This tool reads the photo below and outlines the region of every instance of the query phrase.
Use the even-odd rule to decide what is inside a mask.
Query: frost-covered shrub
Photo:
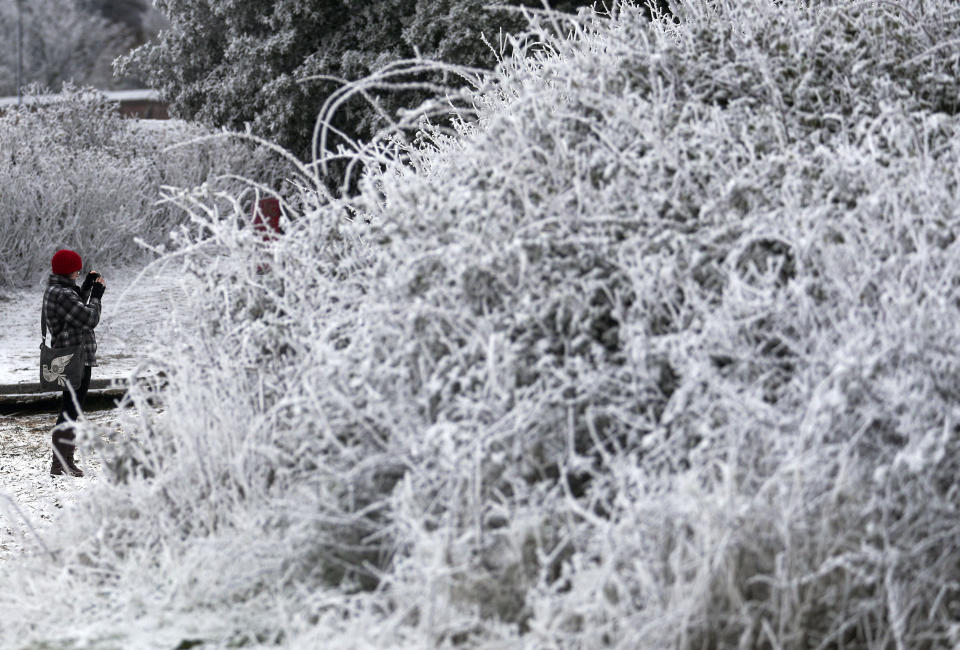
[[[99,14],[89,3],[66,0],[47,0],[43,2],[25,2],[14,0],[0,0],[0,33],[4,34],[5,45],[0,52],[0,96],[17,96],[17,34],[19,21],[22,30],[21,73],[25,83],[37,83],[56,88],[67,81],[107,88],[114,83],[110,61],[135,45],[132,35],[121,26]]]
[[[64,572],[25,558],[0,590],[2,620],[19,621],[27,609],[75,622],[64,638],[129,637],[150,628],[171,642],[256,643],[301,647],[882,648],[947,647],[958,642],[957,378],[960,371],[957,229],[958,116],[949,101],[959,82],[949,74],[960,16],[947,2],[819,4],[694,1],[675,7],[676,22],[651,23],[631,4],[566,22],[568,37],[533,21],[525,55],[506,61],[474,97],[476,116],[445,129],[423,122],[411,146],[385,142],[354,199],[333,201],[305,186],[282,235],[270,240],[248,227],[247,213],[205,206],[203,193],[180,196],[199,228],[181,230],[174,262],[192,278],[154,359],[167,373],[162,393],[133,390],[128,439],[103,450],[112,472],[48,539]],[[76,602],[45,609],[48,595],[66,590]],[[14,622],[5,634],[39,635]]]
[[[48,267],[49,257],[60,246],[78,250],[90,263],[100,266],[124,262],[144,254],[144,249],[135,242],[138,238],[155,245],[162,242],[173,227],[187,218],[179,207],[162,201],[162,187],[191,187],[204,182],[240,193],[249,184],[217,178],[230,172],[273,186],[282,178],[283,169],[276,158],[264,148],[226,137],[211,138],[209,132],[197,126],[164,122],[148,123],[121,119],[114,106],[96,91],[67,85],[58,101],[36,108],[12,109],[0,117],[0,202],[4,207],[3,227],[0,231],[0,286],[29,282]],[[182,146],[176,144],[202,139],[206,140]]]

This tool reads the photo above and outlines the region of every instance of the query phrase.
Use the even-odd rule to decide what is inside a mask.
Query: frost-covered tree
[[[82,0],[83,6],[112,22],[123,26],[132,37],[136,44],[141,44],[156,34],[164,24],[161,14],[154,8],[150,0]]]
[[[45,0],[41,2],[21,2],[23,30],[23,79],[25,83],[36,83],[49,87],[59,87],[63,82],[70,81],[105,88],[112,83],[111,61],[133,44],[129,33],[121,26],[71,0]],[[16,0],[0,0],[0,33],[7,35],[5,46],[0,51],[0,94],[16,94],[16,74],[17,56],[16,41],[18,10]]]
[[[158,0],[157,5],[171,23],[156,42],[143,46],[122,61],[121,70],[137,70],[169,98],[178,116],[236,129],[250,125],[256,133],[275,140],[308,159],[315,118],[325,99],[346,81],[359,79],[390,62],[419,55],[461,65],[493,67],[497,57],[481,37],[482,33],[495,42],[498,31],[518,28],[524,21],[514,9],[522,5],[543,7],[539,0],[384,0],[374,3],[359,3],[342,0],[281,0],[270,3],[251,3],[244,0]],[[333,126],[354,138],[364,139],[386,124],[384,112],[389,116],[401,107],[417,105],[427,94],[395,89],[372,98],[357,98],[335,114]],[[571,10],[583,2],[561,2],[557,8]]]

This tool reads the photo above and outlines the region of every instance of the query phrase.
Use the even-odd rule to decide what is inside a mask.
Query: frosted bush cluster
[[[113,478],[63,519],[53,540],[58,562],[25,559],[7,572],[0,594],[1,635],[38,635],[25,621],[56,617],[73,640],[152,633],[169,641],[320,647],[917,648],[956,645],[960,631],[958,377],[960,362],[958,219],[958,11],[947,1],[853,4],[692,0],[674,8],[677,21],[648,22],[639,7],[618,3],[610,15],[531,15],[530,35],[474,96],[475,113],[445,130],[424,121],[411,143],[385,142],[354,198],[335,201],[304,184],[280,237],[264,239],[240,208],[230,213],[197,200],[174,257],[192,279],[155,356],[167,372],[158,416],[146,390],[133,392],[129,439],[103,450]]]
[[[101,88],[132,87],[118,85],[112,74],[111,60],[133,47],[140,39],[124,27],[100,14],[96,4],[102,7],[113,5],[136,6],[140,2],[73,2],[69,0],[55,0],[27,3],[17,0],[0,0],[0,31],[4,34],[5,46],[0,52],[0,95],[8,97],[18,95],[18,57],[22,79],[58,88],[62,83],[74,81]],[[17,45],[18,31],[22,36],[22,48]]]
[[[9,109],[0,118],[0,203],[4,211],[0,240],[0,286],[29,283],[48,270],[51,253],[64,246],[75,250],[96,267],[127,262],[145,253],[135,240],[140,239],[154,245],[161,243],[173,226],[186,220],[179,206],[161,200],[164,186],[192,186],[207,182],[216,187],[242,192],[249,184],[221,179],[227,172],[267,183],[282,173],[280,164],[268,151],[233,139],[215,138],[205,129],[190,125],[164,124],[165,129],[153,129],[138,121],[121,119],[113,105],[95,90],[65,85],[60,100],[37,108]]]

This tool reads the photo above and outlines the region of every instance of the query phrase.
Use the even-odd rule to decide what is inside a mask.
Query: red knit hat
[[[76,252],[66,249],[61,249],[54,254],[51,261],[52,273],[59,275],[68,275],[74,272],[82,270],[82,262],[81,258]]]

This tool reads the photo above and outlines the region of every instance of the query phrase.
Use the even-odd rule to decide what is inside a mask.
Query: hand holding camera
[[[105,281],[102,275],[95,271],[91,270],[87,275],[84,282],[84,287],[91,287],[91,296],[99,298],[102,296],[105,289]]]

